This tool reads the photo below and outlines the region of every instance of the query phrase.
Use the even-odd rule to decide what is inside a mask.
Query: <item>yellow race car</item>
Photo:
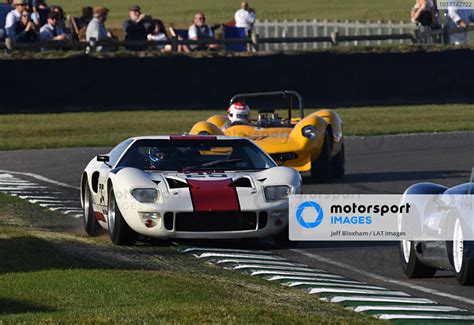
[[[230,104],[239,103],[247,103],[251,100],[256,101],[263,99],[267,100],[270,97],[282,97],[288,101],[288,115],[283,118],[279,116],[274,108],[269,108],[267,101],[258,111],[258,118],[251,120],[246,124],[231,124],[228,117],[224,115],[215,115],[206,120],[195,123],[189,134],[198,135],[220,135],[246,137],[254,141],[280,165],[291,167],[300,172],[310,172],[312,177],[316,181],[324,181],[334,177],[342,177],[345,172],[345,162],[343,128],[343,122],[336,112],[329,110],[320,110],[305,117],[302,98],[296,91],[279,91],[273,92],[238,94],[231,99]],[[298,116],[292,117],[294,100],[298,101]]]

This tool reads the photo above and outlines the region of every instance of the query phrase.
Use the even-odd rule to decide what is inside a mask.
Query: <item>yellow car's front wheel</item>
[[[320,156],[316,160],[312,162],[311,171],[311,175],[314,181],[319,182],[323,182],[329,180],[332,176],[331,148],[331,140],[330,135],[328,131],[326,131],[323,145]]]
[[[332,173],[333,177],[339,178],[344,176],[345,172],[345,155],[344,144],[342,144],[341,147],[340,151],[332,158]]]

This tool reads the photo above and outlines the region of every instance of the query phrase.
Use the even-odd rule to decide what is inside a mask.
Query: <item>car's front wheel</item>
[[[451,258],[453,267],[458,281],[461,285],[474,285],[474,242],[470,241],[464,241],[464,237],[462,225],[461,221],[457,218],[453,231],[453,240],[451,245],[448,245],[448,249],[451,248],[452,256]]]
[[[312,162],[311,171],[311,175],[314,181],[318,182],[322,182],[326,181],[330,179],[332,175],[331,152],[331,142],[330,133],[326,131],[323,146],[320,155],[316,160]]]
[[[95,213],[92,206],[92,198],[89,186],[87,181],[84,181],[83,189],[83,201],[84,225],[85,231],[88,235],[93,236],[97,236],[100,232],[101,228],[102,229],[95,216]]]
[[[333,157],[332,162],[332,175],[337,178],[343,177],[345,173],[345,151],[344,144],[341,144],[341,148],[339,152]]]
[[[129,227],[122,215],[116,201],[114,192],[113,187],[110,187],[108,201],[108,208],[107,219],[109,236],[114,244],[118,245],[131,246],[135,244],[138,238],[138,234]]]
[[[418,258],[416,254],[414,242],[405,240],[400,242],[399,252],[401,265],[404,272],[408,278],[430,278],[434,276],[437,271],[437,269],[424,265]]]

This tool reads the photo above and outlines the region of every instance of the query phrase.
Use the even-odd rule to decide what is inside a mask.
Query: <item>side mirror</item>
[[[96,158],[98,162],[108,163],[110,159],[108,155],[98,155],[97,158]]]

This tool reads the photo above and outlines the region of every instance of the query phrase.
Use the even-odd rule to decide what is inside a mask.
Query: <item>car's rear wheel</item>
[[[116,201],[113,188],[111,187],[109,191],[108,204],[108,212],[107,216],[108,228],[109,235],[113,243],[117,245],[131,246],[135,244],[138,238],[138,234],[129,227],[122,215]]]
[[[424,265],[417,257],[415,249],[414,242],[405,240],[400,242],[399,252],[401,265],[404,272],[408,278],[429,278],[433,277],[436,273],[437,269]]]
[[[344,142],[343,144],[342,142],[340,151],[333,157],[332,162],[332,175],[337,178],[343,177],[345,173],[345,153]]]
[[[296,247],[298,243],[299,242],[293,241],[292,242],[289,238],[289,227],[287,226],[286,228],[272,237],[273,240],[276,245],[283,248],[287,248]]]
[[[458,282],[462,285],[474,285],[474,252],[473,254],[474,246],[474,242],[464,241],[464,237],[462,225],[461,220],[457,219],[453,231],[453,242],[449,242],[448,249],[450,249],[452,253],[451,259],[452,263]]]
[[[95,216],[95,213],[92,206],[92,198],[89,186],[87,181],[84,181],[83,189],[83,201],[84,225],[85,231],[88,235],[93,236],[97,236],[100,232],[101,228],[102,229]]]
[[[330,135],[328,131],[326,131],[323,145],[320,156],[316,160],[312,162],[311,175],[314,181],[318,182],[322,182],[326,181],[330,179],[332,175],[331,152],[331,140]]]

